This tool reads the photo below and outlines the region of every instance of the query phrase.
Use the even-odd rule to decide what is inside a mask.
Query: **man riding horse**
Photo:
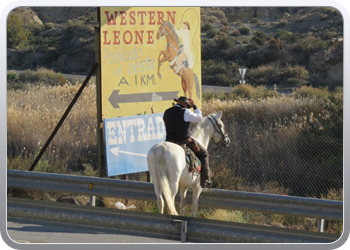
[[[209,161],[209,155],[207,150],[199,143],[191,137],[190,122],[196,123],[201,122],[203,118],[200,109],[198,109],[193,100],[186,97],[181,96],[180,98],[173,100],[177,102],[173,107],[168,109],[164,112],[163,119],[165,124],[166,130],[166,141],[172,142],[181,145],[185,145],[193,150],[196,155],[201,162],[201,173],[200,175],[201,179],[200,183],[202,188],[207,188],[211,187],[212,183],[210,178]],[[194,112],[190,110],[193,106]]]

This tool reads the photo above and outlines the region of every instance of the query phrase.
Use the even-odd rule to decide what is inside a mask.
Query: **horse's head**
[[[158,30],[158,32],[156,36],[157,40],[158,39],[163,36],[167,33],[166,31],[167,23],[168,23],[167,21],[163,21]]]
[[[230,144],[231,143],[229,138],[225,130],[225,128],[223,123],[221,120],[222,115],[222,111],[218,112],[220,113],[214,113],[208,117],[212,124],[214,129],[214,132],[212,138],[211,138],[213,141],[217,146],[218,147],[223,146],[228,147]]]
[[[157,36],[157,39],[161,38],[163,36],[168,36],[166,35],[170,34],[174,32],[174,27],[171,23],[167,21],[163,21],[163,22],[159,27],[158,32],[156,38]],[[176,33],[173,34],[176,35]]]

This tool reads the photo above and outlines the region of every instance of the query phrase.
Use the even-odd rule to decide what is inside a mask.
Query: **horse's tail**
[[[167,204],[168,209],[168,213],[175,215],[179,215],[178,214],[175,207],[173,196],[172,197],[169,181],[168,174],[168,169],[165,163],[165,159],[164,155],[166,150],[166,146],[164,144],[160,144],[162,145],[157,145],[159,146],[155,148],[155,152],[156,166],[159,183],[160,186],[163,194],[163,196]]]
[[[194,72],[195,83],[196,89],[196,95],[199,100],[200,98],[200,91],[199,82],[198,78]]]

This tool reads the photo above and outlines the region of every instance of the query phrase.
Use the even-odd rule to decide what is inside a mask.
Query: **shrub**
[[[307,84],[309,77],[309,73],[307,69],[303,66],[298,65],[292,66],[288,65],[286,69],[283,71],[283,75],[288,78],[289,78],[288,82],[291,84],[298,84],[303,85]]]
[[[54,29],[54,24],[52,23],[44,23],[43,26],[44,29],[47,30]]]
[[[251,31],[249,27],[243,26],[238,29],[240,33],[240,34],[245,35],[249,35]]]
[[[94,35],[94,26],[90,24],[86,24],[82,22],[78,21],[76,21],[68,20],[64,27],[63,32],[64,30],[64,35],[67,39],[68,38],[75,36],[82,37],[87,36],[91,35],[90,36]]]
[[[213,29],[213,27],[211,23],[204,23],[201,28],[203,30],[201,31],[206,31],[210,29]]]
[[[223,25],[220,27],[220,31],[221,31],[227,34],[229,31],[229,26]]]
[[[272,84],[279,80],[279,68],[273,65],[267,65],[265,66],[261,66],[249,70],[249,74],[246,77],[247,81],[251,82],[249,83],[255,83],[253,84],[254,86]]]
[[[207,34],[209,38],[211,38],[215,37],[216,34],[217,36],[218,32],[218,31],[213,28],[211,28],[207,30]]]
[[[61,38],[62,37],[48,37],[36,36],[32,36],[29,40],[29,45],[32,45],[35,51],[42,50],[44,50],[51,46],[52,46],[58,42]]]
[[[34,32],[37,27],[35,25],[28,21],[23,8],[19,8],[10,12],[7,19],[7,46],[11,48],[15,48],[18,46],[26,46],[29,38]]]
[[[254,36],[252,39],[252,42],[253,40],[256,44],[260,45],[263,45],[266,40],[265,39]]]
[[[249,84],[241,84],[237,85],[233,88],[232,93],[236,96],[243,99],[246,98],[250,99],[258,94],[258,90],[251,85]]]
[[[251,23],[254,23],[261,24],[262,22],[263,21],[257,18],[253,18],[251,21]]]
[[[9,82],[13,82],[17,80],[18,80],[18,75],[15,73],[7,73],[7,81]]]
[[[235,30],[233,33],[233,36],[238,37],[236,36],[240,36],[240,31],[239,30]]]
[[[296,35],[294,35],[292,31],[290,31],[283,29],[279,29],[276,34],[276,38],[279,38],[285,41],[286,42],[290,43],[294,43],[295,42],[297,38]]]
[[[328,98],[330,94],[327,88],[315,88],[307,86],[302,86],[302,87],[297,89],[293,92],[293,96],[298,97],[304,97],[302,98],[309,97],[320,98],[327,99]]]
[[[44,82],[50,85],[60,84],[61,85],[65,83],[65,78],[64,80],[63,74],[55,72],[55,71],[48,69],[42,68],[42,67],[37,69],[37,71],[30,70],[26,70],[20,73],[19,76],[19,80],[23,82],[35,83],[40,82]]]

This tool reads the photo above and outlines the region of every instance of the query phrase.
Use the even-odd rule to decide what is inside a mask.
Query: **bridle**
[[[160,37],[164,36],[165,37],[169,34],[175,31],[173,30],[175,29],[171,29],[169,32],[165,33],[166,30],[165,30],[168,25],[168,23],[165,23],[165,25],[163,25],[163,28],[161,32],[160,29],[158,30],[159,36]]]
[[[210,120],[214,127],[215,132],[217,132],[221,135],[221,139],[218,143],[212,140],[216,146],[215,150],[216,150],[221,147],[225,143],[224,147],[228,147],[230,143],[230,140],[226,132],[224,133],[218,122],[215,117],[211,115],[212,116],[208,116],[209,120]]]

